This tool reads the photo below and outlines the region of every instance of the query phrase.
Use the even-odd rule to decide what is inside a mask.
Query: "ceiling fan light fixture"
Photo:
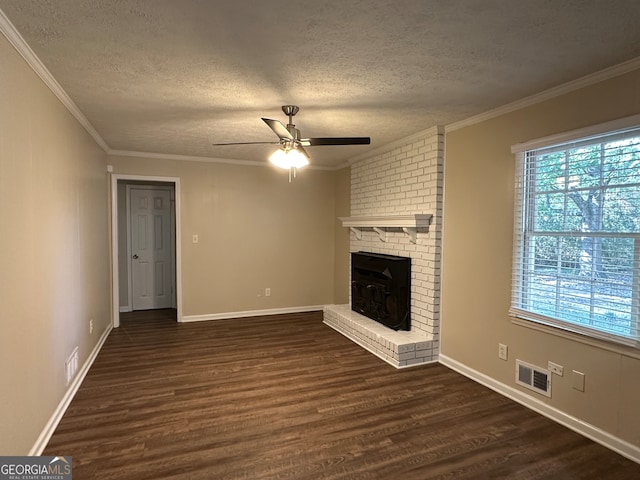
[[[309,163],[307,157],[296,149],[293,148],[288,150],[280,149],[276,150],[269,158],[269,161],[275,166],[287,170],[294,169],[298,169],[308,165]]]

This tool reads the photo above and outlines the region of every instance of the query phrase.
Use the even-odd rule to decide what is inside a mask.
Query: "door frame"
[[[111,173],[111,272],[112,322],[114,328],[118,328],[120,324],[119,287],[118,248],[118,180],[131,180],[147,182],[160,182],[173,183],[175,192],[175,292],[177,315],[177,321],[181,323],[183,318],[182,299],[181,230],[181,190],[179,177],[171,177],[118,174]]]

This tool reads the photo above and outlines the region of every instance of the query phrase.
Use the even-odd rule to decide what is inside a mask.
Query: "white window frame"
[[[524,172],[527,152],[530,151],[561,144],[592,139],[597,141],[598,137],[637,129],[640,125],[640,115],[635,115],[610,122],[513,145],[510,150],[516,155],[517,166],[516,172],[514,225],[513,280],[512,300],[509,312],[515,323],[522,325],[572,338],[577,334],[579,338],[587,339],[585,343],[593,343],[591,339],[632,348],[636,353],[640,346],[640,339],[629,338],[555,319],[518,308],[519,294],[516,287],[521,283],[517,278],[522,266],[524,242],[519,241],[525,234],[525,216],[524,209],[530,205],[530,201],[523,197],[528,194],[524,184],[525,177]],[[634,291],[640,293],[638,288],[639,279],[635,278],[634,283]],[[633,301],[635,305],[638,301],[638,296],[634,295]],[[636,243],[636,250],[640,244],[640,237]]]

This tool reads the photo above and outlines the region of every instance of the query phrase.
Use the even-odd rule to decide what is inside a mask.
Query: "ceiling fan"
[[[299,107],[294,105],[285,105],[281,107],[284,114],[288,116],[288,123],[285,127],[280,121],[266,118],[261,118],[279,138],[279,142],[248,142],[214,143],[213,146],[264,144],[278,144],[282,147],[275,151],[270,158],[270,162],[279,167],[289,170],[289,181],[296,176],[297,169],[308,165],[310,157],[304,147],[323,146],[364,145],[370,144],[370,137],[335,137],[301,138],[300,132],[293,123],[293,117],[299,112]]]

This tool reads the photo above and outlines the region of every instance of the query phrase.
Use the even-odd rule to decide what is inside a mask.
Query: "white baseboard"
[[[325,305],[316,305],[314,306],[308,306],[290,307],[270,309],[243,311],[219,313],[215,314],[191,315],[186,315],[181,318],[183,323],[203,321],[250,317],[273,315],[292,313],[301,313],[315,311],[322,311]]]
[[[74,397],[107,338],[113,327],[110,325],[102,335],[91,353],[79,371],[41,433],[34,445],[28,453],[29,456],[37,456],[41,455],[71,402]]]
[[[122,313],[126,313],[131,312],[133,311],[131,307],[129,306],[120,306],[119,308],[119,312]]]
[[[640,448],[576,417],[570,415],[510,386],[506,385],[451,358],[441,354],[439,358],[442,364],[471,379],[515,401],[596,442],[635,462],[640,463]]]

